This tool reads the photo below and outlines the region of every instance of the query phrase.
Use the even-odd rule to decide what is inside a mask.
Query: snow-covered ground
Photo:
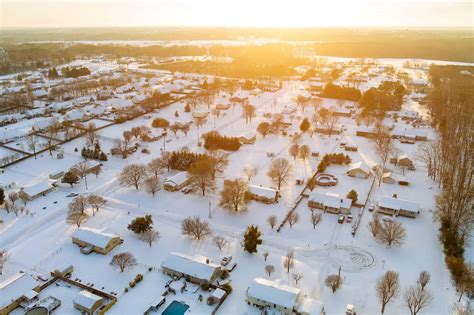
[[[199,135],[214,129],[227,136],[255,130],[266,112],[277,113],[283,106],[293,103],[302,82],[285,82],[281,90],[248,97],[249,101],[257,106],[256,116],[248,124],[242,117],[241,108],[229,109],[216,119],[209,117],[207,123],[199,128],[194,123],[187,136],[180,132],[176,135],[169,133],[167,140],[141,144],[149,148],[150,154],[137,152],[126,159],[110,155],[99,176],[88,175],[88,190],[83,181],[74,187],[62,186],[49,194],[27,204],[29,214],[0,213],[0,249],[7,249],[9,256],[0,281],[20,270],[47,274],[56,267],[65,263],[74,265],[73,277],[118,294],[118,302],[110,310],[110,314],[142,314],[162,293],[169,278],[159,271],[163,259],[171,252],[205,255],[218,263],[223,255],[231,255],[238,266],[230,275],[233,291],[218,312],[222,314],[259,314],[259,310],[245,304],[246,287],[257,277],[268,278],[263,267],[269,264],[276,266],[271,279],[282,279],[296,287],[290,273],[298,271],[304,275],[297,285],[305,295],[324,302],[326,314],[343,314],[347,304],[354,304],[358,314],[377,314],[380,308],[374,289],[375,280],[389,269],[400,272],[401,289],[414,284],[420,272],[426,270],[433,275],[429,287],[434,296],[433,302],[424,310],[424,314],[448,314],[452,303],[458,298],[452,286],[438,238],[437,223],[433,221],[432,214],[437,185],[429,179],[423,166],[416,158],[418,144],[397,144],[398,149],[413,159],[416,171],[404,171],[410,186],[382,184],[371,189],[372,179],[351,178],[346,175],[347,166],[330,166],[325,172],[336,176],[340,182],[334,187],[317,187],[317,191],[338,193],[344,196],[352,189],[357,190],[360,202],[376,203],[381,196],[397,194],[398,198],[418,202],[422,213],[415,219],[398,217],[408,231],[402,247],[388,248],[376,242],[367,227],[372,215],[365,209],[356,235],[352,236],[350,223],[338,224],[336,215],[325,213],[320,223],[313,229],[306,197],[296,208],[301,220],[291,228],[287,225],[278,233],[266,224],[268,215],[275,215],[280,222],[303,189],[292,180],[283,188],[281,201],[273,205],[251,202],[246,213],[231,214],[219,207],[218,193],[205,197],[162,190],[153,197],[144,191],[120,185],[118,175],[124,166],[134,163],[145,163],[159,156],[164,147],[169,151],[185,148],[198,152],[203,150],[198,144]],[[225,178],[242,178],[244,168],[250,166],[258,168],[258,173],[250,183],[269,187],[273,186],[266,174],[273,158],[288,157],[294,169],[294,178],[309,178],[315,171],[320,160],[314,156],[305,161],[291,158],[287,150],[291,144],[290,137],[270,134],[264,138],[258,134],[255,144],[243,145],[240,150],[229,154],[229,164],[224,174],[219,175],[217,183],[219,192]],[[71,235],[76,228],[65,222],[70,192],[102,195],[109,203],[95,215],[91,217],[82,225],[121,235],[125,242],[106,256],[95,254],[83,255],[71,241]],[[46,152],[9,167],[0,175],[2,182],[14,181],[18,187],[29,186],[48,179],[49,174],[68,169],[83,160],[80,153],[86,139],[79,138],[63,145],[64,159],[58,159]],[[345,152],[355,162],[379,162],[372,141],[355,135],[357,126],[353,118],[341,118],[339,123],[347,128],[343,134],[328,136],[304,134],[301,142],[320,154]],[[109,152],[114,140],[135,126],[150,125],[155,117],[167,118],[170,122],[192,120],[191,113],[184,113],[184,102],[178,102],[153,114],[104,128],[100,132],[101,146],[104,152]],[[181,235],[181,219],[195,215],[209,221],[214,235],[223,235],[230,244],[221,252],[209,240],[193,241]],[[150,213],[161,238],[151,247],[126,228],[132,219]],[[257,254],[248,254],[241,249],[242,234],[249,224],[257,224],[263,233],[263,243]],[[52,295],[62,300],[63,304],[55,314],[74,314],[71,299],[77,290],[64,285],[52,285],[40,295]],[[112,256],[122,251],[131,251],[137,259],[139,265],[123,273],[111,268],[109,264]],[[187,292],[175,297],[190,305],[189,313],[207,314],[212,311],[204,302],[197,302],[199,293]],[[340,267],[343,280],[342,287],[334,294],[323,284],[326,277],[337,272]],[[408,314],[402,295],[387,306],[387,314]],[[311,117],[314,109],[308,107],[293,114],[291,134],[297,132],[301,117]],[[288,275],[282,264],[283,258],[290,249],[295,251],[296,264]],[[144,280],[126,294],[124,290],[137,273],[144,274]],[[358,152],[346,152],[338,146],[341,141],[358,146]],[[386,123],[401,128],[407,127],[404,121],[393,122],[387,119]],[[334,106],[335,100],[323,99],[325,107]],[[433,139],[435,131],[426,128],[429,138]],[[172,171],[161,175],[162,180],[176,173]],[[412,99],[406,99],[406,107],[412,109]],[[226,96],[222,94],[214,101],[217,105]],[[352,207],[354,219],[361,210]],[[103,126],[103,121],[95,120],[97,126]],[[276,157],[267,157],[268,152],[275,153]],[[270,253],[265,262],[263,252]],[[101,63],[98,68],[108,68]],[[176,119],[175,110],[181,115]]]

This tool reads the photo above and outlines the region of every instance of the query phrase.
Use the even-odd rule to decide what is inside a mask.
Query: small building
[[[76,296],[74,297],[73,302],[74,308],[75,308],[83,313],[91,315],[94,314],[97,309],[103,304],[104,300],[103,298],[83,289],[82,291],[78,292]]]
[[[413,161],[406,155],[402,155],[398,157],[397,162],[396,164],[403,167],[409,167],[413,166]]]
[[[221,265],[213,263],[209,258],[197,255],[191,256],[174,252],[176,253],[171,253],[162,261],[162,272],[170,276],[184,277],[188,281],[199,284],[208,283],[213,283],[219,276],[222,270]]]
[[[247,289],[246,294],[246,300],[247,304],[263,308],[267,307],[275,310],[283,314],[294,314],[296,313],[301,294],[301,289],[284,284],[279,280],[273,281],[261,278],[256,278]]]
[[[21,303],[27,303],[32,301],[36,299],[39,291],[40,284],[28,274],[22,271],[21,271],[0,282],[0,314],[8,314],[18,307],[19,307]]]
[[[400,199],[383,196],[378,203],[378,212],[390,215],[398,216],[399,215],[407,217],[415,218],[419,213],[418,205],[417,203]]]
[[[259,186],[253,185],[249,185],[248,187],[247,196],[249,199],[264,203],[271,204],[278,202],[279,195],[279,191],[275,189]]]
[[[56,171],[58,172],[51,173],[49,174],[49,178],[53,180],[57,180],[63,177],[64,175],[64,171]]]
[[[232,106],[228,103],[218,103],[215,107],[216,109],[223,110],[227,110]]]
[[[189,184],[190,180],[189,179],[188,173],[186,171],[182,171],[169,178],[166,179],[163,184],[163,188],[168,191],[176,191],[180,190]]]
[[[346,174],[351,177],[355,177],[363,179],[367,179],[370,175],[371,174],[371,170],[370,166],[365,163],[361,162],[359,162],[351,164]]]
[[[325,315],[324,304],[318,300],[310,298],[303,298],[297,311],[297,315]]]
[[[226,293],[223,289],[217,288],[211,293],[210,298],[215,302],[213,303],[218,303],[222,301],[224,298],[226,294]]]
[[[39,183],[31,186],[26,187],[22,187],[18,193],[19,197],[22,199],[30,201],[34,200],[42,196],[44,196],[55,189],[53,188],[56,188],[47,181],[43,181]]]
[[[323,82],[314,81],[310,81],[309,86],[309,91],[316,93],[318,93],[322,92],[325,86],[325,83]]]
[[[384,172],[382,176],[382,182],[388,184],[394,184],[397,180],[396,176],[392,173],[394,172]]]
[[[85,227],[81,227],[76,229],[72,235],[72,242],[80,247],[81,247],[81,252],[87,254],[91,252],[99,253],[105,255],[109,253],[113,249],[124,242],[117,234],[104,233],[100,231],[91,228]]]
[[[323,210],[323,211],[337,214],[342,213],[350,213],[350,209],[352,205],[352,200],[341,196],[339,194],[331,193],[320,193],[313,190],[310,195],[308,199],[308,206],[311,208],[317,208]]]
[[[377,134],[376,133],[374,129],[375,128],[371,128],[364,126],[360,126],[356,131],[356,136],[359,136],[369,138],[373,137]]]

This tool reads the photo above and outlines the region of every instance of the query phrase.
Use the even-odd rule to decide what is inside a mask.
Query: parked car
[[[393,218],[389,216],[383,216],[382,219],[383,221],[388,222],[393,222]]]
[[[345,216],[344,215],[340,215],[338,219],[338,223],[343,224],[345,219]]]
[[[371,203],[368,208],[369,212],[373,212],[375,209],[375,205]]]
[[[351,223],[353,218],[352,215],[348,215],[346,218],[346,222],[348,223]]]
[[[232,259],[232,256],[228,255],[230,256],[224,256],[221,260],[221,265],[224,266],[228,265]]]
[[[67,197],[76,197],[80,194],[76,193],[72,192],[74,193],[69,193],[69,194],[65,196]]]
[[[356,315],[356,311],[355,310],[354,305],[350,304],[348,304],[346,308],[346,315]]]

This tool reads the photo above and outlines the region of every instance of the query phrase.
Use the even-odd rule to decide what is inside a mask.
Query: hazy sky
[[[411,0],[236,0],[63,0],[0,0],[0,27],[76,27],[99,26],[248,26],[271,27],[364,26],[460,26],[474,28],[474,0]]]

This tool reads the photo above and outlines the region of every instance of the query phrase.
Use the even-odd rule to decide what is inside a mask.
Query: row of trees
[[[328,83],[325,87],[321,94],[322,97],[341,99],[345,100],[354,101],[358,101],[361,97],[361,92],[357,89],[353,87],[351,87],[339,86],[332,83]]]

